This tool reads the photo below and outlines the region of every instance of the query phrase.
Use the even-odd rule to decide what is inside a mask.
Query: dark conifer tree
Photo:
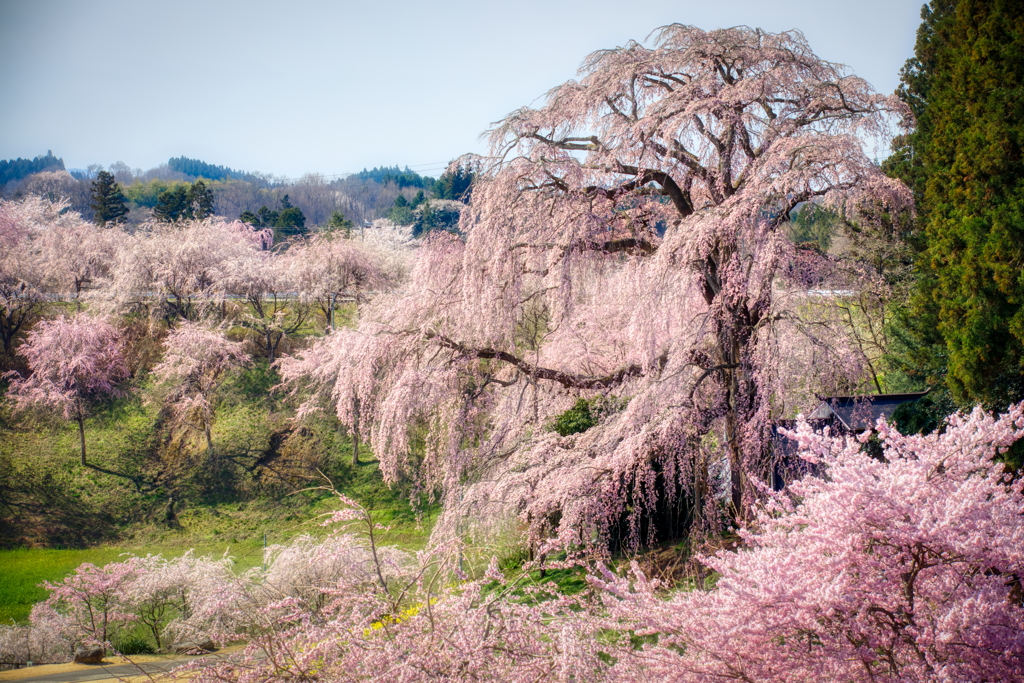
[[[100,227],[110,224],[115,224],[123,222],[129,210],[126,199],[119,185],[115,181],[113,174],[101,170],[92,184],[90,205],[94,212],[94,220]]]
[[[189,217],[197,220],[201,220],[208,217],[213,214],[214,199],[212,191],[206,187],[202,180],[196,180],[188,191]]]
[[[447,171],[440,176],[433,186],[433,193],[435,198],[460,201],[468,204],[471,194],[471,186],[475,175],[469,169],[459,166],[453,171]]]
[[[164,222],[174,222],[188,217],[190,206],[189,194],[191,189],[184,184],[180,184],[159,194],[154,209],[154,214],[157,220]]]
[[[902,72],[901,97],[914,109],[919,121],[915,132],[900,142],[888,168],[908,182],[917,194],[919,211],[919,279],[912,303],[910,332],[919,361],[933,376],[945,372],[946,383],[960,404],[980,402],[994,408],[1024,398],[1024,130],[1024,4],[1013,0],[935,0],[923,9],[915,55]]]

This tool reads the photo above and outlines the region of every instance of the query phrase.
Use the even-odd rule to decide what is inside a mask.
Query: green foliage
[[[191,159],[183,156],[169,159],[168,166],[171,170],[193,177],[214,180],[223,180],[234,179],[250,181],[258,181],[259,179],[256,175],[222,166],[210,164],[196,159]]]
[[[444,230],[452,232],[457,232],[460,216],[460,212],[447,207],[442,207],[429,201],[425,201],[414,214],[412,237],[420,237],[434,230]]]
[[[113,224],[122,223],[128,212],[127,202],[120,185],[116,183],[113,175],[105,171],[100,171],[96,179],[92,184],[90,205],[94,212],[94,221],[102,227],[109,223]]]
[[[140,207],[154,208],[157,204],[159,196],[165,192],[174,190],[179,186],[186,186],[186,194],[189,183],[159,179],[154,179],[146,183],[136,182],[123,189],[127,199],[134,205]]]
[[[273,227],[279,229],[282,234],[290,236],[303,232],[305,225],[305,217],[298,207],[291,206],[281,210]]]
[[[929,434],[943,427],[945,418],[950,414],[956,411],[956,406],[945,387],[939,387],[918,400],[904,403],[897,407],[892,416],[892,421],[900,432],[906,434]]]
[[[918,129],[899,142],[886,168],[909,183],[919,198],[921,250],[917,265],[919,276],[908,320],[908,333],[919,362],[931,370],[930,382],[942,381],[941,370],[956,402],[963,404],[978,402],[995,408],[1024,398],[1024,250],[1024,111],[1024,5],[1014,1],[935,0],[924,9],[915,55],[903,70],[900,95],[918,115]]]
[[[211,216],[213,212],[214,198],[211,190],[206,187],[202,180],[197,180],[191,187],[188,194],[188,199],[193,218],[199,220]]]
[[[412,171],[407,167],[403,170],[397,166],[393,167],[376,167],[368,171],[364,168],[360,173],[352,174],[351,178],[359,180],[368,180],[383,184],[394,182],[399,188],[412,187],[422,188],[428,190],[433,186],[434,179],[426,176],[422,176]]]
[[[413,223],[415,219],[413,212],[413,208],[408,201],[403,195],[399,195],[395,200],[393,205],[387,214],[387,218],[399,225],[409,225]]]
[[[563,436],[584,432],[599,423],[601,417],[620,411],[629,400],[614,396],[599,396],[589,399],[579,398],[573,407],[556,417],[550,426],[551,430]]]
[[[841,219],[837,212],[831,209],[822,207],[812,203],[804,204],[790,222],[790,237],[795,244],[807,244],[815,246],[826,253],[831,245],[833,236]]]
[[[259,228],[274,228],[275,241],[279,241],[289,237],[305,233],[305,217],[300,209],[292,205],[287,194],[280,199],[280,211],[270,210],[265,204],[255,213],[246,211],[241,214],[240,220]]]
[[[65,169],[63,160],[54,156],[49,150],[45,156],[41,155],[31,159],[25,159],[19,158],[11,160],[0,160],[0,187],[10,182],[17,181],[39,172]]]
[[[339,210],[335,210],[332,214],[325,228],[325,232],[338,233],[347,238],[351,237],[351,234],[354,227],[354,222],[345,218],[344,213]]]
[[[563,436],[584,432],[597,424],[598,420],[591,408],[592,401],[580,398],[573,407],[558,416],[552,424],[552,430]]]
[[[435,198],[459,201],[468,204],[472,193],[472,186],[475,176],[472,171],[460,165],[453,171],[449,170],[442,174],[433,185],[433,194]]]
[[[211,190],[206,187],[201,179],[191,184],[177,184],[171,188],[162,192],[158,195],[154,210],[155,217],[162,222],[176,222],[180,220],[200,220],[208,217],[213,214],[214,197]]]
[[[141,635],[133,633],[123,633],[120,638],[116,639],[112,644],[114,650],[122,655],[132,656],[130,655],[156,654],[156,651],[153,644],[145,637]]]

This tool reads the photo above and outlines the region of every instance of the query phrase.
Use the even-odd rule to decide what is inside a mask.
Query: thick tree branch
[[[467,346],[435,332],[426,332],[425,338],[436,342],[443,347],[453,350],[466,357],[498,360],[511,364],[528,377],[556,382],[567,388],[584,389],[606,388],[618,385],[630,378],[643,374],[644,368],[636,363],[609,374],[601,376],[591,376],[579,375],[534,365],[508,352],[487,348],[478,349]],[[664,354],[657,359],[657,369],[663,368],[667,361],[667,355]]]

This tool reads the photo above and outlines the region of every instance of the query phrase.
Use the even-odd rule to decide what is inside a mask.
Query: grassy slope
[[[211,464],[196,456],[195,443],[168,447],[158,432],[156,408],[137,393],[100,408],[86,423],[89,461],[113,470],[135,474],[161,468],[176,477],[178,528],[164,523],[168,490],[139,491],[126,480],[83,468],[78,464],[77,429],[73,424],[46,424],[16,421],[0,410],[0,545],[9,549],[0,551],[0,623],[26,619],[33,603],[47,597],[39,582],[58,581],[83,562],[102,564],[117,560],[122,553],[179,555],[190,549],[217,556],[228,553],[242,570],[262,563],[263,544],[281,544],[298,535],[329,533],[318,524],[318,516],[336,508],[334,499],[327,491],[297,491],[320,483],[313,467],[327,473],[338,489],[373,510],[378,522],[392,527],[380,542],[413,550],[425,546],[433,520],[431,510],[420,520],[403,491],[387,488],[368,449],[361,451],[362,465],[351,466],[351,441],[328,419],[283,451],[278,461],[294,460],[301,465],[284,469],[284,477],[258,476],[235,464]],[[263,363],[228,380],[221,393],[213,438],[218,453],[242,455],[243,464],[265,452],[273,432],[286,426],[292,408],[270,390],[278,379]]]
[[[171,529],[154,523],[140,523],[126,527],[117,541],[90,548],[68,549],[41,548],[0,550],[0,623],[26,620],[33,604],[46,598],[47,591],[37,585],[44,581],[59,581],[85,561],[99,565],[118,560],[121,554],[178,556],[192,548],[197,554],[220,556],[226,553],[234,559],[238,572],[262,563],[264,538],[268,545],[282,544],[301,534],[322,535],[330,532],[319,525],[319,516],[336,508],[333,497],[306,493],[281,501],[262,499],[245,502],[229,502],[189,507],[179,515],[180,529]],[[415,550],[425,547],[434,518],[431,510],[419,520],[406,499],[398,492],[388,489],[382,480],[376,461],[360,465],[347,480],[336,482],[346,493],[365,505],[372,505],[375,519],[392,529],[381,534],[380,543]]]

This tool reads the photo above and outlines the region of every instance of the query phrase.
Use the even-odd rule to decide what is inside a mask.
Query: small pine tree
[[[92,184],[90,205],[94,212],[94,220],[98,226],[103,227],[109,223],[115,224],[123,222],[128,212],[127,202],[122,190],[112,174],[101,170]]]
[[[346,239],[351,237],[352,230],[354,226],[353,221],[346,219],[342,211],[335,210],[327,224],[327,231],[333,233],[338,233],[343,235]]]
[[[159,194],[154,209],[154,214],[159,221],[166,222],[174,222],[188,217],[190,189],[184,183]]]
[[[206,187],[202,180],[197,180],[191,187],[188,192],[188,201],[190,217],[197,220],[201,220],[208,217],[213,214],[213,210],[214,200],[212,191]]]

